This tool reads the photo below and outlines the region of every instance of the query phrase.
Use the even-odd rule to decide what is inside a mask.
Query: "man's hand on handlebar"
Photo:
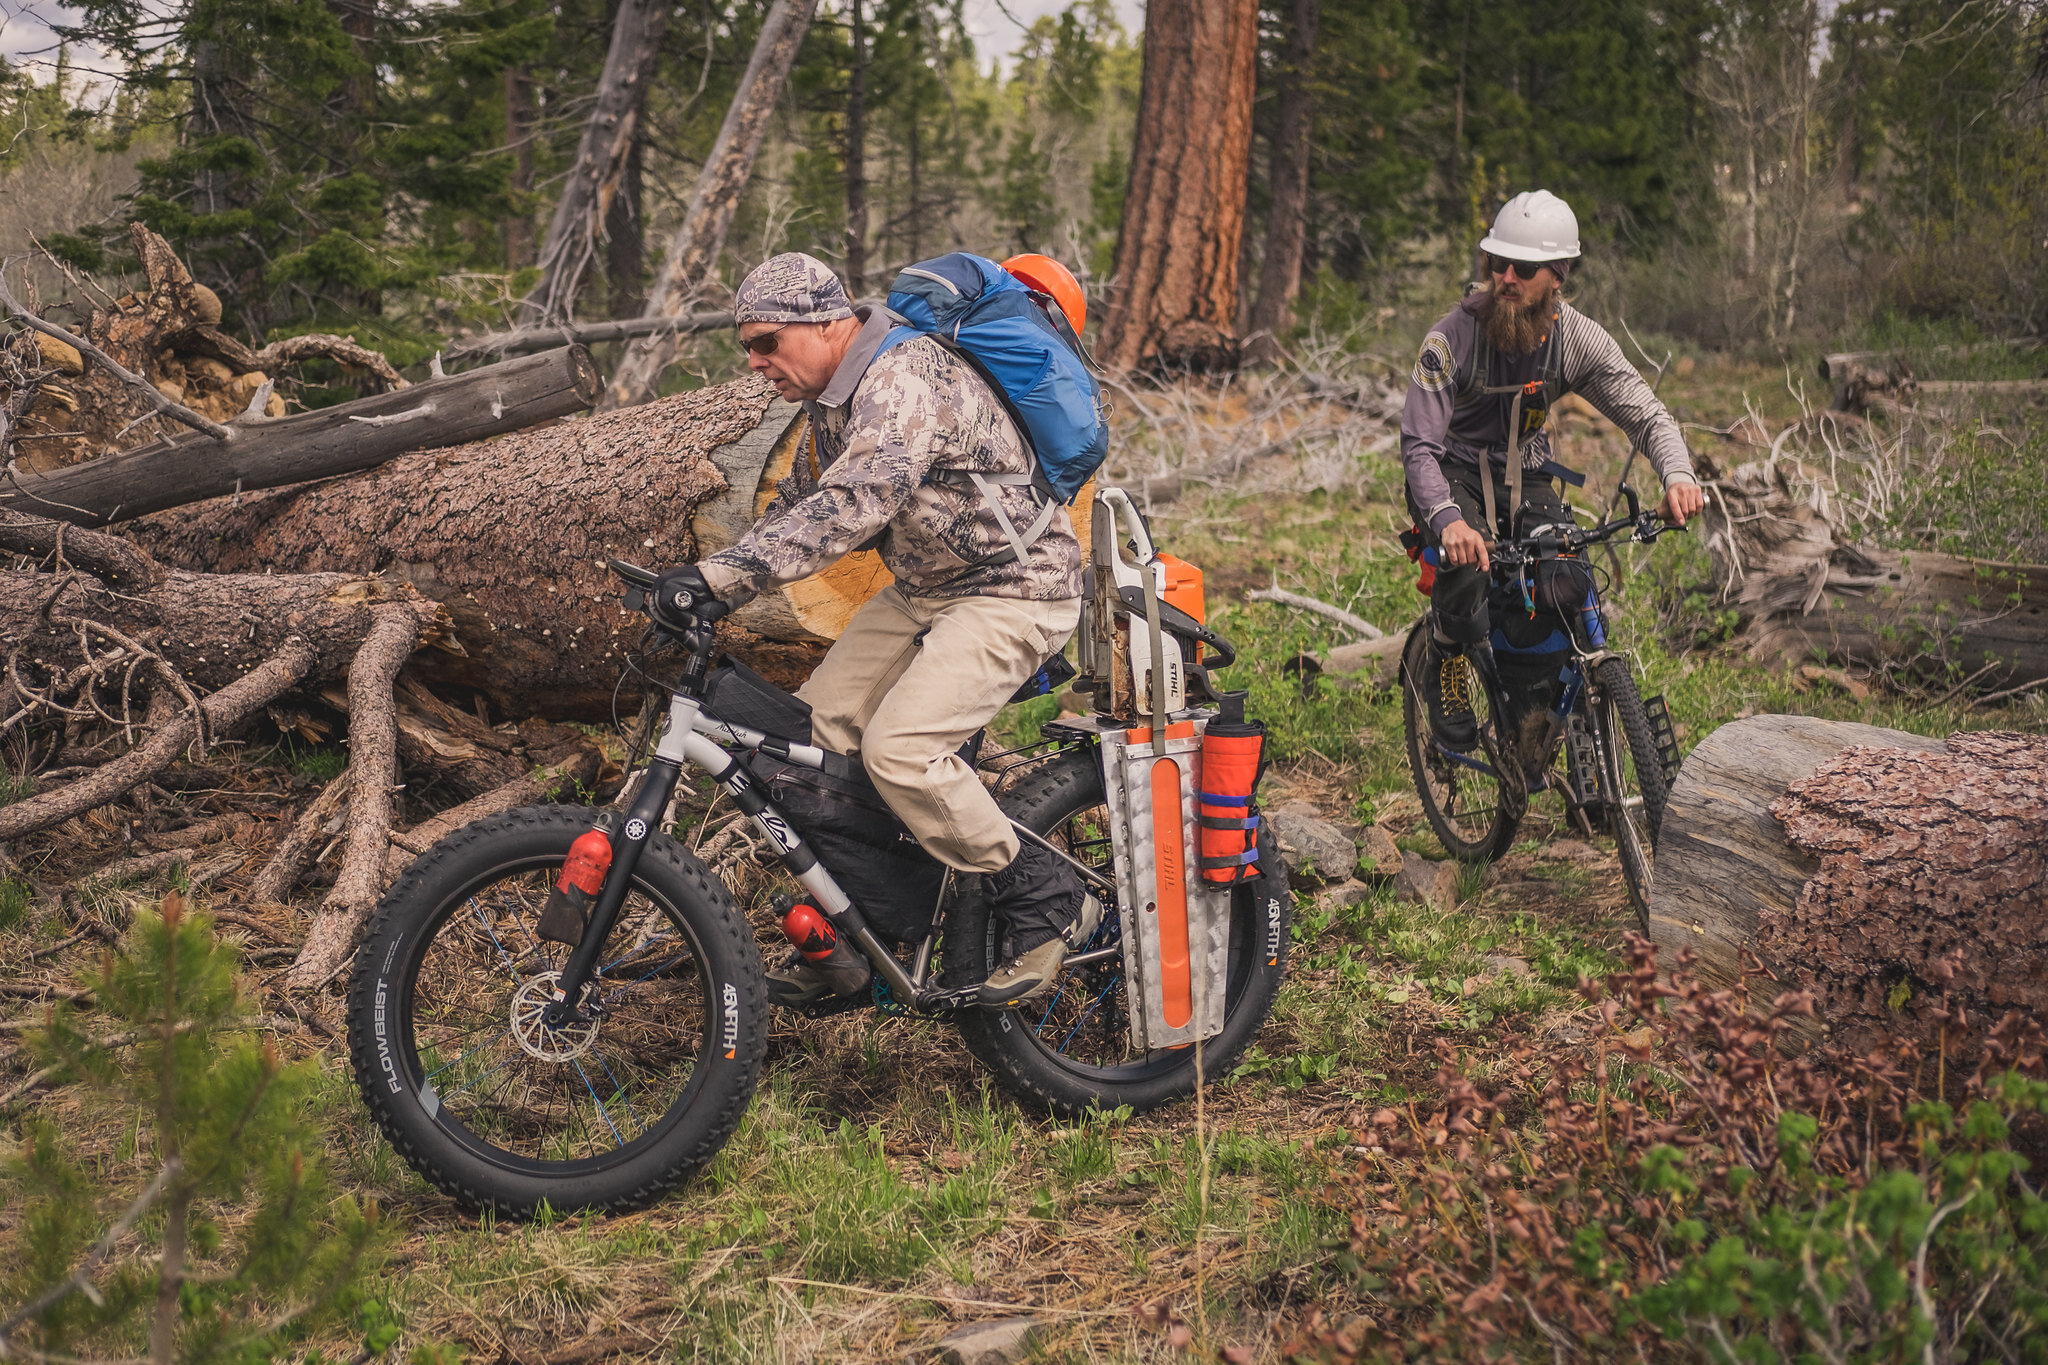
[[[1704,494],[1697,483],[1681,481],[1668,486],[1663,500],[1658,510],[1659,516],[1670,525],[1683,526],[1692,517],[1701,512],[1704,506]]]
[[[726,615],[729,609],[715,594],[699,569],[693,565],[686,565],[660,574],[650,591],[649,612],[656,624],[667,630],[679,634],[698,624],[708,624]]]
[[[1482,571],[1490,570],[1490,556],[1485,538],[1465,521],[1461,519],[1449,523],[1440,534],[1440,546],[1443,558],[1450,566],[1461,567],[1475,565]]]

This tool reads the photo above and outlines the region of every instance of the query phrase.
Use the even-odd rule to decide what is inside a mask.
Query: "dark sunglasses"
[[[774,354],[779,344],[779,332],[790,324],[785,323],[771,331],[748,338],[740,338],[740,344],[746,352],[765,357]]]
[[[1486,260],[1489,271],[1496,275],[1506,275],[1513,272],[1523,281],[1532,281],[1538,272],[1546,268],[1546,264],[1517,261],[1488,253]]]

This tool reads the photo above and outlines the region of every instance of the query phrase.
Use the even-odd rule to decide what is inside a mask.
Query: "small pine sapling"
[[[379,1239],[377,1208],[336,1192],[323,1169],[320,1137],[304,1119],[315,1066],[282,1064],[269,1041],[256,1038],[236,979],[237,955],[215,937],[210,916],[191,911],[173,891],[158,913],[140,913],[120,951],[107,953],[85,981],[97,1003],[92,1026],[69,1004],[56,1005],[35,1044],[80,1085],[77,1105],[62,1121],[33,1117],[5,1176],[6,1204],[17,1227],[16,1252],[0,1280],[0,1358],[40,1360],[147,1356],[152,1363],[250,1361],[303,1351],[310,1335],[353,1314],[367,1327],[363,1358],[388,1348],[396,1334],[387,1308],[364,1301],[357,1287]],[[70,1134],[106,1126],[123,1133],[116,1151],[86,1156],[72,1149]]]

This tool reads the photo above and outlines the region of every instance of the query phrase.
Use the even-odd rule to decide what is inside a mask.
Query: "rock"
[[[1392,835],[1377,823],[1366,827],[1361,836],[1355,875],[1362,879],[1386,880],[1396,875],[1404,863],[1402,852],[1396,845]]]
[[[1556,841],[1535,851],[1536,859],[1552,861],[1595,862],[1602,861],[1604,856],[1596,849],[1583,841],[1566,839]]]
[[[1433,861],[1408,851],[1396,880],[1396,890],[1403,898],[1433,909],[1447,911],[1457,906],[1458,870],[1454,863]]]
[[[1544,1036],[1554,1042],[1568,1044],[1584,1042],[1588,1036],[1585,1029],[1570,1023],[1562,1023],[1544,1030]]]
[[[1025,1359],[1039,1325],[1035,1317],[1023,1317],[989,1320],[964,1325],[947,1334],[936,1345],[941,1358],[948,1365],[1010,1365]]]
[[[84,365],[81,354],[73,347],[60,339],[37,332],[36,343],[44,363],[56,368],[63,375],[74,376],[84,374]]]
[[[1357,847],[1350,837],[1306,802],[1292,802],[1268,812],[1266,817],[1289,867],[1291,885],[1309,890],[1347,877],[1357,858]]]
[[[1367,677],[1376,686],[1391,686],[1398,673],[1399,661],[1406,644],[1406,631],[1398,634],[1390,634],[1378,640],[1357,642],[1337,647],[1320,661],[1324,671],[1330,674]]]
[[[1489,954],[1482,959],[1484,967],[1497,975],[1527,977],[1533,975],[1532,968],[1526,960],[1511,955]]]
[[[1377,887],[1358,881],[1349,881],[1325,893],[1327,902],[1333,907],[1341,909],[1353,907],[1370,899],[1376,893]]]

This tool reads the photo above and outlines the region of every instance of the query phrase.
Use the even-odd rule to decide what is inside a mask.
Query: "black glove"
[[[670,631],[681,632],[696,624],[708,624],[726,615],[729,609],[713,592],[699,569],[692,564],[664,572],[651,589],[650,614],[657,624]]]

